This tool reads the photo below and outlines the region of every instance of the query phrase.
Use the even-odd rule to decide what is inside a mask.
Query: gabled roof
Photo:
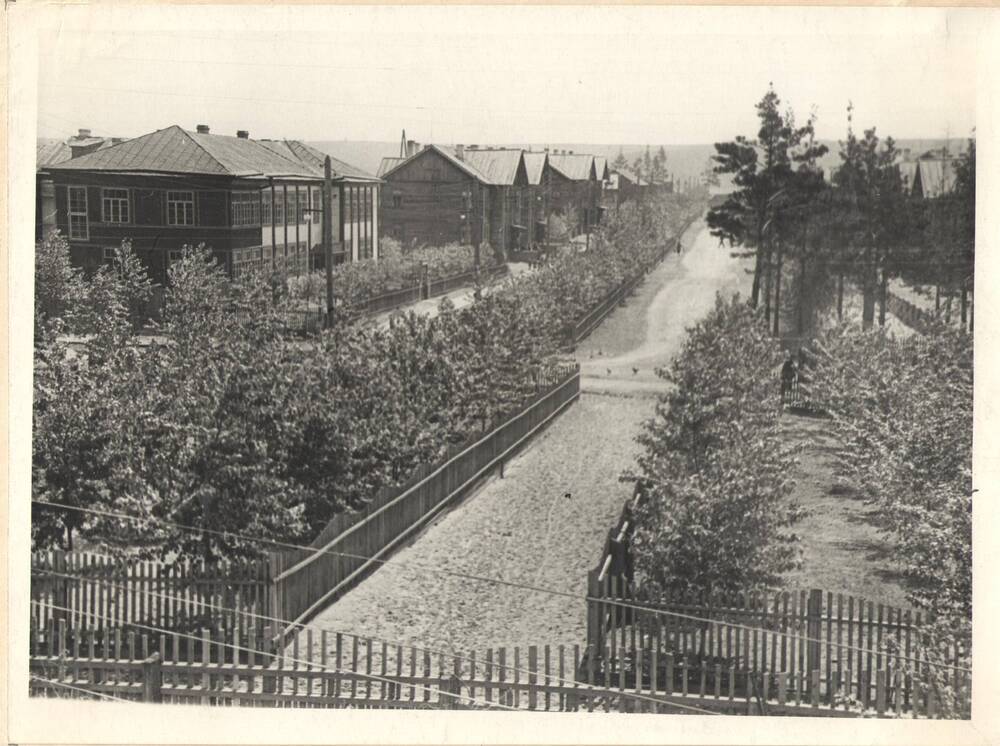
[[[549,153],[549,162],[551,166],[571,180],[584,181],[597,179],[594,156],[583,154],[559,154]]]
[[[316,175],[321,177],[325,176],[325,160],[327,154],[301,141],[295,140],[274,140],[264,139],[255,141],[284,157],[302,163]],[[335,180],[344,178],[373,181],[377,178],[360,169],[330,155],[332,175]]]
[[[401,159],[399,163],[384,172],[381,178],[387,178],[407,164],[431,153],[435,153],[457,168],[471,177],[483,183],[490,183],[483,174],[470,164],[457,158],[455,154],[448,149],[432,144],[428,144],[422,149],[407,158]]]
[[[599,156],[595,156],[595,168],[598,181],[605,181],[610,177],[610,173],[606,157]]]
[[[36,145],[36,168],[43,168],[70,159],[71,155],[71,150],[64,140],[48,138],[37,138]]]
[[[916,162],[916,168],[912,185],[915,191],[919,184],[920,194],[925,198],[935,198],[951,192],[954,188],[956,178],[955,167],[955,159],[926,159],[922,158]]]
[[[175,125],[54,165],[53,170],[131,171],[182,174],[200,174],[230,176],[263,176],[315,178],[316,174],[300,160],[284,156],[256,141],[232,136],[190,132]]]
[[[516,183],[519,171],[523,172],[523,152],[519,149],[489,149],[477,148],[464,150],[462,161],[473,168],[481,174],[483,183],[494,185],[512,185]]]
[[[390,171],[407,159],[400,157],[383,157],[378,168],[377,176],[381,178],[389,171]]]
[[[529,185],[537,185],[541,184],[545,165],[547,161],[548,154],[543,152],[533,152],[527,151],[523,155]]]

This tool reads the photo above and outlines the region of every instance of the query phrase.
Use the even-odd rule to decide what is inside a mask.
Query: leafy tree
[[[794,567],[797,560],[796,536],[789,530],[801,516],[797,506],[789,502],[791,455],[780,443],[778,431],[779,402],[775,379],[782,357],[759,314],[748,307],[736,297],[727,302],[717,297],[715,309],[689,331],[685,344],[668,369],[658,371],[673,387],[658,403],[654,418],[646,423],[638,440],[642,448],[637,471],[624,477],[642,484],[645,497],[638,510],[634,543],[637,572],[643,576],[642,587],[652,600],[669,593],[735,590],[773,582],[777,575]]]
[[[35,336],[37,341],[43,333],[45,327],[61,319],[62,329],[73,331],[79,323],[79,316],[85,307],[87,295],[87,287],[81,271],[71,265],[69,244],[58,231],[52,231],[35,245],[35,285]]]

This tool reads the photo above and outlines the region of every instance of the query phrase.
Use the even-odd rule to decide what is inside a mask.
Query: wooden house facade
[[[571,230],[576,233],[587,233],[600,222],[601,193],[602,185],[598,175],[596,158],[592,155],[578,154],[568,151],[555,151],[548,154],[552,170],[550,181],[550,206],[552,213],[571,218]]]
[[[179,258],[184,247],[205,244],[234,278],[253,268],[303,272],[315,265],[322,242],[322,166],[315,162],[324,156],[295,141],[255,141],[243,130],[234,137],[213,134],[202,124],[192,133],[176,125],[47,167],[46,172],[54,186],[57,227],[69,241],[73,263],[90,271],[113,258],[115,247],[128,238],[155,282],[166,283],[169,264]],[[334,250],[344,261],[378,257],[378,179],[348,167],[338,173],[335,165],[335,186],[330,205],[335,233]]]
[[[506,249],[515,248],[528,239],[524,211],[525,189],[528,183],[523,154],[518,150],[465,148],[460,145],[453,149],[428,144],[400,161],[382,168],[385,183],[381,205],[381,219],[384,232],[406,244],[442,245],[452,243],[479,245],[485,242]]]

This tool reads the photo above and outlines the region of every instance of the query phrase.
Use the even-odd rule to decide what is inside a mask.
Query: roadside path
[[[504,645],[572,645],[584,640],[586,573],[596,563],[608,529],[631,491],[618,477],[634,464],[638,449],[634,439],[656,404],[651,394],[664,388],[652,373],[653,366],[665,364],[676,350],[685,326],[695,321],[714,301],[715,290],[734,291],[745,279],[739,263],[714,243],[699,223],[685,237],[686,254],[672,255],[651,273],[627,306],[617,309],[578,351],[584,370],[584,390],[579,401],[558,418],[530,446],[506,466],[504,479],[495,478],[442,516],[393,557],[393,564],[382,567],[317,616],[313,623],[320,627],[407,643],[451,649],[461,653]],[[456,572],[557,589],[577,595],[570,599],[420,570],[429,565]],[[588,354],[603,344],[615,352],[607,360],[592,361]],[[605,381],[599,374],[600,366],[611,367],[616,376]],[[613,348],[610,340],[631,339],[634,343]],[[632,376],[631,365],[642,365],[643,377]]]

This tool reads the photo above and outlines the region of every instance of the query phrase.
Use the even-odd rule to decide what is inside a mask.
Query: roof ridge
[[[233,171],[224,164],[213,154],[194,138],[191,133],[178,125],[175,124],[150,134],[154,134],[157,132],[164,131],[173,127],[178,129],[199,149],[203,152],[227,174],[234,175]]]

